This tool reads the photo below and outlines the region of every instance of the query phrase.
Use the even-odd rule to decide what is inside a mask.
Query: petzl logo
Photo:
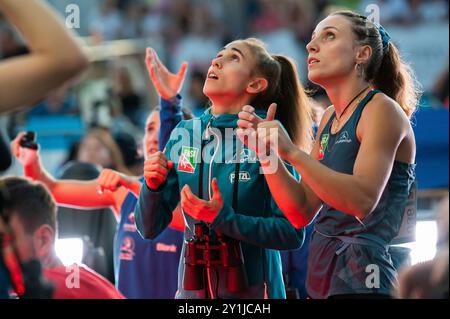
[[[239,181],[244,182],[246,182],[250,180],[251,178],[249,172],[245,171],[241,171],[243,172],[239,172]],[[235,173],[231,173],[229,177],[230,177],[230,183],[233,184],[235,179]]]
[[[189,173],[194,173],[195,171],[196,165],[196,161],[199,150],[196,148],[183,146],[178,166],[178,171]]]

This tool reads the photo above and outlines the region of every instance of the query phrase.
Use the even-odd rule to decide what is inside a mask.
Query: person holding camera
[[[212,106],[198,119],[182,121],[172,133],[164,152],[158,152],[149,157],[144,163],[144,184],[139,197],[135,220],[139,232],[146,238],[156,238],[172,221],[172,211],[180,201],[186,222],[184,256],[180,261],[178,291],[176,298],[285,298],[279,250],[300,248],[304,238],[303,228],[296,230],[283,215],[275,203],[262,174],[255,154],[238,140],[235,134],[239,112],[245,104],[253,103],[264,116],[270,103],[277,102],[284,111],[279,118],[287,127],[294,141],[302,146],[308,146],[311,126],[306,96],[299,82],[295,66],[287,57],[269,54],[261,41],[255,39],[236,40],[222,49],[212,61],[203,89],[206,96],[211,100]]]

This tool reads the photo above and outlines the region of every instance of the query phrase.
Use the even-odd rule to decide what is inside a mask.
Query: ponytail
[[[396,101],[401,107],[410,119],[415,110],[420,95],[420,91],[412,70],[410,66],[403,62],[397,49],[394,44],[389,43],[387,52],[384,55],[380,66],[371,83],[377,88]]]
[[[256,60],[256,64],[255,73],[267,79],[268,83],[266,90],[255,96],[250,103],[257,109],[262,109],[267,110],[272,103],[277,103],[277,108],[276,119],[282,123],[294,144],[306,151],[310,150],[312,142],[312,121],[310,111],[311,107],[307,96],[299,79],[298,72],[294,62],[290,58],[280,55],[270,55],[265,48],[263,42],[257,39],[251,38],[242,41],[250,47],[255,54]]]
[[[309,150],[312,142],[312,126],[311,109],[309,101],[304,89],[300,81],[295,63],[289,58],[281,55],[273,55],[272,57],[281,65],[281,72],[275,99],[276,103],[280,106],[277,110],[277,118],[284,126],[295,144],[304,150]]]
[[[415,110],[421,93],[413,72],[410,66],[404,62],[401,58],[398,50],[390,40],[390,38],[386,31],[379,25],[373,23],[364,16],[355,13],[351,11],[339,11],[332,14],[342,16],[349,20],[353,31],[356,36],[358,44],[363,45],[369,45],[372,49],[372,55],[370,59],[364,66],[364,70],[365,80],[397,102],[410,119]]]

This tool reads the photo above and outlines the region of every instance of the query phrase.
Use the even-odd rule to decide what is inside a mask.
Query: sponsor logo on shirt
[[[177,246],[173,244],[171,245],[166,244],[162,243],[157,243],[156,245],[156,249],[157,251],[166,252],[176,253],[177,251]]]
[[[245,149],[242,149],[240,155],[239,154],[240,163],[250,162],[251,164],[252,162],[254,163],[258,161],[257,155],[255,154],[257,153],[252,150],[247,148],[243,148]],[[232,164],[236,163],[236,155],[235,153],[233,157],[231,160],[228,160],[224,163],[228,164]]]
[[[134,251],[135,247],[135,243],[133,238],[129,236],[125,236],[122,241],[122,242],[120,250],[120,257],[119,255],[120,260],[125,260],[130,261],[134,259],[135,252]]]
[[[249,172],[245,171],[241,171],[240,173],[239,171],[239,181],[242,182],[246,182],[250,181],[251,177]],[[235,180],[235,172],[234,172],[229,175],[231,185],[232,184],[233,184]]]
[[[192,174],[196,171],[195,170],[197,163],[197,157],[199,152],[198,148],[184,146],[183,145],[181,154],[178,165],[178,171]]]
[[[125,222],[123,227],[124,229],[124,231],[131,232],[135,232],[137,231],[135,223],[134,212],[131,212],[129,216],[128,217],[128,222],[129,223]]]
[[[325,151],[327,147],[329,139],[329,134],[325,133],[326,134],[322,134],[319,147],[319,156],[318,160],[321,161],[324,159],[325,155]]]
[[[322,134],[321,140],[320,144],[322,152],[325,152],[326,149],[328,144],[329,138],[329,134]]]
[[[351,143],[352,141],[349,136],[349,133],[346,131],[345,131],[341,133],[338,139],[335,144],[347,143]]]

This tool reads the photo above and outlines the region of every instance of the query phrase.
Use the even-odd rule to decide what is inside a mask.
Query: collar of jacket
[[[208,108],[201,116],[200,118],[203,124],[206,125],[210,122],[211,127],[218,128],[237,128],[237,122],[239,119],[237,114],[223,114],[216,116],[211,113],[211,108]],[[266,117],[267,111],[263,110],[256,110],[256,114],[264,119]]]

